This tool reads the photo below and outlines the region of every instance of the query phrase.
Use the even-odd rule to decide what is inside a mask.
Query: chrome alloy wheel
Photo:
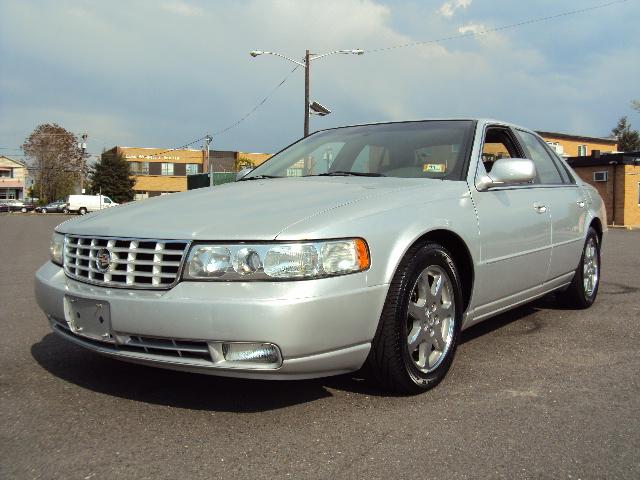
[[[454,290],[452,282],[448,274],[440,266],[432,265],[423,270],[415,282],[408,305],[407,326],[407,341],[409,354],[417,368],[426,373],[433,371],[440,365],[451,347],[454,332],[455,314]]]
[[[590,236],[585,247],[583,265],[583,285],[585,294],[588,298],[592,296],[598,283],[599,277],[599,263],[596,239]]]

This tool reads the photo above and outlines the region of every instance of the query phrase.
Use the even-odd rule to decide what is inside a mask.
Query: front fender
[[[404,195],[400,192],[391,198],[375,199],[369,202],[360,202],[338,208],[296,224],[285,230],[278,236],[278,240],[297,240],[326,238],[361,237],[368,241],[371,257],[371,266],[367,274],[367,282],[370,286],[390,283],[402,258],[410,247],[419,239],[429,232],[436,230],[447,230],[459,236],[467,246],[475,265],[480,255],[478,222],[473,203],[466,182],[442,182],[442,186],[436,189],[430,188],[414,190]]]

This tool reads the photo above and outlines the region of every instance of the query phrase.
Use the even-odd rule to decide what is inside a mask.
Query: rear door
[[[548,208],[551,219],[551,259],[546,281],[552,281],[560,280],[565,276],[574,272],[579,262],[584,236],[584,227],[586,219],[587,199],[582,191],[559,162],[552,155],[543,140],[531,132],[517,129],[516,133],[526,151],[526,158],[531,159],[535,164],[542,196],[540,198]]]
[[[480,318],[483,314],[494,312],[533,295],[546,278],[550,259],[551,231],[551,222],[548,210],[545,206],[543,193],[537,184],[524,184],[493,188],[488,191],[479,191],[473,182],[470,188],[477,212],[481,246],[481,261],[478,267],[475,293],[476,316]],[[513,131],[506,126],[489,125],[485,127],[480,156],[477,160],[475,180],[490,171],[496,159],[509,157],[522,158],[525,154]]]

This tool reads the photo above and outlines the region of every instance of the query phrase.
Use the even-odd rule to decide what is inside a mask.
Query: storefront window
[[[167,176],[171,176],[174,175],[174,164],[172,163],[162,163],[161,166],[161,175]]]
[[[198,164],[186,164],[186,175],[193,175],[198,173]]]

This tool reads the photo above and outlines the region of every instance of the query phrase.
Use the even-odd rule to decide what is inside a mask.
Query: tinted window
[[[435,178],[460,180],[474,123],[470,121],[425,121],[359,126],[334,129],[316,133],[292,145],[258,167],[245,178],[262,175],[269,175],[281,177],[322,175],[333,172],[349,172],[358,174],[411,178]]]
[[[563,181],[557,168],[553,160],[539,139],[531,133],[517,130],[517,134],[529,153],[530,159],[534,162],[536,169],[538,182],[542,184],[562,184]]]
[[[482,161],[485,168],[486,172],[490,172],[496,160],[504,158],[517,158],[519,155],[515,146],[515,145],[507,131],[503,128],[488,128],[485,134],[484,142],[482,152]]]

